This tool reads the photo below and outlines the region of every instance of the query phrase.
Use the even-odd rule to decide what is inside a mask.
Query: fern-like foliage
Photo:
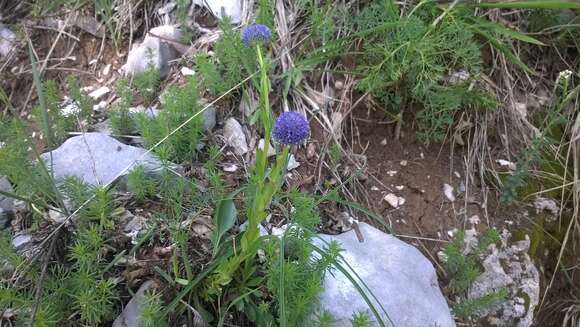
[[[413,102],[421,104],[424,108],[417,118],[419,122],[419,136],[426,141],[442,141],[448,128],[452,125],[456,112],[468,104],[478,107],[493,108],[496,104],[492,97],[481,90],[472,87],[470,81],[458,81],[451,83],[447,81],[455,71],[466,70],[471,77],[480,74],[482,63],[480,47],[466,22],[461,17],[469,14],[460,9],[451,11],[433,27],[432,23],[437,17],[439,12],[435,6],[430,4],[419,6],[413,15],[401,17],[392,0],[378,0],[363,9],[355,20],[356,29],[363,35],[365,39],[359,72],[362,77],[356,87],[362,91],[371,93],[379,102],[392,108],[408,105]]]

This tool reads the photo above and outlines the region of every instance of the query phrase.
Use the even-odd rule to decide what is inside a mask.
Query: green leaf
[[[573,0],[529,0],[525,1],[513,1],[491,2],[484,2],[472,4],[475,6],[486,8],[498,8],[521,9],[580,9],[580,2]]]
[[[536,73],[518,58],[508,47],[508,46],[500,42],[494,37],[486,32],[474,26],[471,26],[471,29],[476,33],[486,38],[492,45],[495,48],[501,52],[514,64],[519,67],[523,70],[532,75],[536,75]]]
[[[510,38],[537,45],[541,46],[545,46],[545,44],[537,39],[525,34],[515,30],[506,27],[498,23],[491,22],[476,18],[472,21],[479,26],[484,27],[490,31],[510,37]]]
[[[214,229],[212,237],[212,241],[214,249],[214,256],[217,254],[221,240],[224,234],[233,227],[237,217],[237,212],[233,198],[236,192],[231,194],[226,198],[219,201],[216,212],[214,218]]]

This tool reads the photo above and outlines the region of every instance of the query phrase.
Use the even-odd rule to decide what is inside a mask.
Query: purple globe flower
[[[243,43],[248,47],[252,46],[256,43],[261,43],[267,45],[270,41],[271,37],[271,33],[270,29],[266,26],[261,24],[252,24],[245,28],[242,33],[241,36]]]
[[[297,112],[285,112],[280,115],[275,124],[273,131],[273,138],[281,144],[292,145],[298,145],[303,143],[308,138],[310,131],[309,123],[303,115]]]

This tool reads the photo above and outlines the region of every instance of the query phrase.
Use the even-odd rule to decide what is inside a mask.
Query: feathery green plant
[[[202,130],[201,115],[197,115],[195,119],[185,126],[176,131],[177,127],[194,115],[200,111],[198,85],[196,79],[190,79],[186,85],[182,87],[178,87],[174,86],[167,89],[164,99],[163,108],[157,117],[151,117],[144,113],[137,113],[136,118],[137,128],[144,140],[146,146],[151,147],[156,144],[167,135],[173,133],[170,137],[166,139],[162,147],[155,148],[156,153],[160,155],[164,153],[169,161],[183,162],[192,160],[200,143]]]
[[[504,28],[499,25],[473,17],[472,12],[465,8],[455,8],[442,13],[435,4],[423,2],[415,7],[409,14],[401,17],[393,1],[387,0],[377,0],[365,7],[355,19],[356,35],[364,35],[364,42],[360,65],[358,71],[362,77],[356,87],[362,91],[369,92],[380,103],[396,110],[403,110],[412,103],[420,103],[422,108],[417,117],[419,127],[418,136],[425,141],[442,141],[453,123],[456,113],[465,107],[493,109],[498,106],[497,100],[475,83],[482,69],[481,46],[476,35],[483,35],[493,45],[511,54],[508,49],[502,42],[507,37],[517,38],[529,42],[539,42],[532,38]],[[403,119],[400,113],[396,113],[399,120]]]
[[[122,79],[116,82],[115,89],[116,93],[119,98],[113,105],[111,110],[109,113],[109,118],[113,132],[118,135],[130,135],[136,131],[136,126],[131,113],[130,108],[133,102],[133,91],[130,86],[128,81],[126,79]]]
[[[322,289],[323,275],[330,270],[332,262],[335,258],[319,257],[313,256],[314,252],[310,244],[312,238],[315,234],[315,228],[320,222],[315,200],[307,194],[293,191],[288,194],[288,201],[294,209],[291,215],[291,221],[280,240],[275,239],[268,242],[265,249],[267,266],[267,285],[274,298],[273,306],[280,312],[278,316],[281,325],[292,326],[299,326],[306,325],[311,318],[310,313],[316,302],[318,295]],[[337,253],[335,250],[328,253]]]
[[[142,202],[149,198],[153,197],[155,195],[157,187],[155,178],[147,174],[143,166],[137,166],[128,174],[127,179],[127,185],[128,191],[132,193],[138,202]]]

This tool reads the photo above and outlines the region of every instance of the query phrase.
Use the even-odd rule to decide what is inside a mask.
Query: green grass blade
[[[494,48],[501,52],[514,64],[526,72],[532,75],[538,75],[522,61],[506,45],[500,42],[494,37],[486,32],[472,25],[472,30],[476,33],[482,36],[488,40]]]
[[[43,132],[47,140],[47,142],[50,147],[54,146],[52,138],[52,133],[48,113],[48,109],[46,99],[44,92],[43,87],[38,68],[36,59],[31,42],[29,40],[29,55],[30,59],[33,78],[33,82],[37,93],[38,99],[42,114],[42,126]]]
[[[236,221],[237,217],[237,210],[235,204],[233,200],[234,195],[230,194],[228,197],[219,201],[216,212],[214,218],[214,222],[215,228],[212,237],[213,248],[214,248],[213,252],[214,258],[216,254],[217,254],[221,240],[224,234],[233,227]]]
[[[525,1],[513,1],[491,2],[484,2],[472,4],[475,6],[486,8],[495,8],[518,9],[580,9],[580,2],[573,0],[529,0]]]

